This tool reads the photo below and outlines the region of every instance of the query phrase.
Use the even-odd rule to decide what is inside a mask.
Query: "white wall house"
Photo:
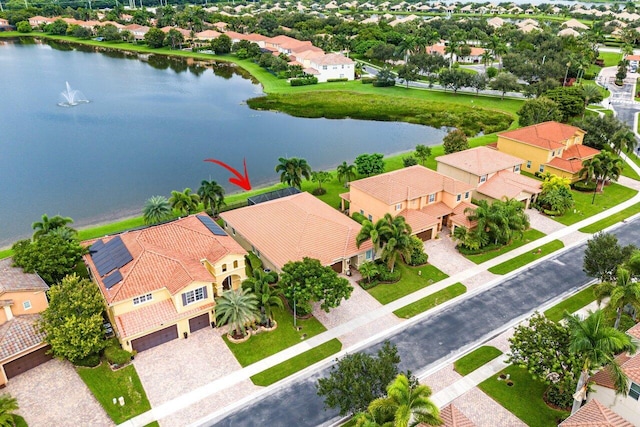
[[[313,75],[318,78],[318,82],[325,82],[330,79],[340,79],[345,78],[349,80],[354,80],[355,76],[355,62],[341,54],[330,53],[325,55],[310,59],[310,69],[305,69],[306,72]]]

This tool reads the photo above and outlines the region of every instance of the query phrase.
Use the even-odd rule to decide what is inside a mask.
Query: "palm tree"
[[[258,307],[262,316],[261,323],[271,327],[273,318],[273,309],[276,307],[283,309],[283,304],[282,299],[279,297],[274,289],[270,287],[269,278],[266,272],[260,269],[255,269],[253,272],[253,276],[245,280],[242,284],[242,288],[251,291],[255,294],[258,301]]]
[[[356,244],[358,248],[367,240],[371,239],[373,246],[372,260],[376,258],[376,254],[386,242],[388,237],[391,232],[388,222],[383,219],[381,219],[373,223],[368,220],[364,220],[360,231],[356,237]]]
[[[367,279],[367,283],[371,283],[371,278],[375,276],[379,273],[378,268],[374,262],[365,262],[359,266],[359,271],[363,278]]]
[[[621,150],[625,150],[629,153],[634,153],[636,148],[638,144],[638,141],[634,133],[631,129],[625,126],[623,128],[615,132],[611,139],[612,144],[613,148],[617,155],[620,155]]]
[[[193,193],[190,188],[185,188],[183,192],[180,192],[174,189],[171,193],[171,196],[168,201],[173,209],[178,211],[183,214],[189,215],[192,212],[196,212],[200,198],[197,194]]]
[[[224,198],[225,191],[223,187],[219,185],[216,181],[210,180],[211,181],[203,180],[197,192],[198,195],[205,209],[209,209],[213,216],[217,216],[221,207],[225,205]]]
[[[602,310],[597,310],[593,312],[589,311],[587,317],[583,320],[577,315],[565,314],[565,319],[570,330],[570,336],[569,351],[582,360],[583,365],[574,396],[574,402],[572,410],[572,415],[579,409],[586,395],[589,377],[592,371],[607,366],[614,382],[616,392],[625,395],[628,389],[628,378],[615,359],[615,355],[624,351],[635,353],[638,345],[625,333],[606,325],[605,318]]]
[[[342,164],[337,167],[337,176],[339,181],[344,181],[345,186],[351,181],[356,178],[356,166],[353,164],[348,164],[345,160]]]
[[[640,311],[640,282],[633,281],[630,272],[627,268],[619,267],[617,273],[616,283],[606,282],[602,282],[594,287],[594,291],[599,305],[605,296],[609,296],[610,300],[607,306],[616,310],[617,315],[613,328],[618,329],[624,308],[629,305],[634,308],[636,312]]]
[[[498,207],[500,211],[500,215],[504,218],[504,223],[505,227],[501,234],[503,234],[505,242],[507,243],[511,241],[514,235],[518,235],[522,237],[524,232],[528,229],[530,225],[528,216],[524,211],[524,203],[513,198],[509,199],[508,198],[503,201],[498,201]]]
[[[478,239],[482,241],[493,238],[496,245],[500,234],[499,230],[504,219],[489,204],[486,200],[480,200],[475,208],[470,207],[466,208],[464,212],[470,222],[477,222],[476,230],[479,235]]]
[[[39,239],[38,238],[47,234],[51,231],[58,228],[62,227],[66,227],[74,231],[76,231],[66,225],[70,224],[74,222],[72,218],[68,217],[63,217],[59,215],[56,215],[50,218],[49,218],[47,214],[43,214],[40,222],[34,222],[32,225],[32,229],[35,230],[33,237],[34,240]]]
[[[604,183],[611,180],[617,180],[622,172],[623,164],[622,159],[607,151],[602,151],[591,159],[588,159],[582,162],[583,167],[580,171],[581,174],[586,174],[586,180],[593,178],[596,180],[596,188],[594,191],[594,201],[595,199],[595,194],[598,190],[603,191]]]
[[[171,217],[171,206],[167,198],[163,196],[153,196],[146,201],[143,210],[143,217],[145,224],[149,225],[152,224],[156,224],[165,220]]]
[[[393,217],[389,214],[385,214],[384,220],[388,223],[391,231],[386,238],[386,243],[382,250],[382,259],[386,261],[389,268],[392,273],[398,256],[399,254],[407,261],[411,256],[411,247],[412,249],[411,234],[412,230],[409,224],[407,224],[404,217],[400,216]]]
[[[306,160],[294,157],[290,158],[284,158],[282,157],[278,159],[279,163],[275,168],[276,172],[280,173],[280,178],[281,182],[285,183],[292,187],[301,188],[302,180],[303,177],[309,180],[311,175],[311,169]]]
[[[19,409],[17,399],[8,394],[4,394],[0,396],[0,427],[12,427],[15,425],[14,420],[14,412]]]
[[[586,111],[586,107],[592,102],[600,102],[602,99],[602,95],[598,86],[594,85],[582,85],[582,95],[584,99],[584,108],[582,118],[584,119]]]
[[[389,416],[385,414],[392,414],[391,420],[383,420],[387,422],[392,421],[393,427],[404,427],[413,426],[423,423],[430,425],[438,425],[442,424],[437,406],[428,398],[431,396],[431,390],[428,386],[415,383],[408,378],[403,374],[399,374],[396,378],[387,388],[387,397],[375,399],[368,408],[371,414],[376,414],[372,417],[376,423]]]
[[[216,300],[216,315],[217,323],[222,325],[228,323],[230,327],[229,335],[245,337],[246,333],[246,326],[254,322],[259,319],[258,299],[254,293],[241,288],[241,289],[226,291]]]

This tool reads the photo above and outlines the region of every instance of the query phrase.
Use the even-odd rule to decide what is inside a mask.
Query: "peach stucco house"
[[[443,175],[419,165],[418,165],[351,182],[349,192],[341,194],[343,211],[345,208],[345,202],[349,202],[349,210],[351,214],[358,212],[374,223],[388,213],[394,216],[403,215],[415,235],[424,241],[432,238],[444,226],[452,227],[463,226],[467,228],[472,226],[464,213],[465,209],[476,207],[470,202],[474,186],[456,179]]]
[[[436,158],[437,166],[437,172],[469,184],[474,187],[473,195],[474,199],[491,201],[496,200],[502,200],[506,198],[522,201],[527,208],[541,191],[541,184],[538,180],[521,175],[522,159],[487,147],[477,147],[471,149],[449,154]]]
[[[543,173],[548,172],[557,176],[569,178],[572,183],[582,179],[579,172],[582,168],[582,161],[593,158],[600,150],[582,145],[585,131],[576,127],[556,122],[545,122],[538,124],[500,133],[496,146],[499,151],[516,156],[524,160],[524,170],[531,173],[539,172]]]
[[[12,267],[12,259],[8,258],[0,261],[0,387],[7,383],[13,377],[51,359],[47,352],[50,348],[43,340],[45,335],[37,329],[37,323],[40,318],[39,313],[45,310],[48,306],[46,292],[49,288],[45,282],[36,274],[24,273],[20,268]]]
[[[122,347],[128,350],[142,351],[214,324],[214,296],[219,296],[225,290],[238,288],[246,277],[245,268],[246,251],[229,236],[206,214],[198,214],[141,230],[128,232],[92,242],[89,253],[84,258],[92,277],[98,285],[106,301],[108,313]]]
[[[356,237],[361,228],[360,224],[306,192],[302,192],[273,200],[222,213],[221,216],[225,223],[225,230],[239,242],[244,248],[253,252],[261,259],[265,267],[278,271],[289,261],[299,261],[306,257],[318,259],[322,265],[331,266],[337,273],[346,273],[351,266],[356,268],[362,263],[372,259],[372,246],[370,241],[364,242],[359,249],[356,245]]]

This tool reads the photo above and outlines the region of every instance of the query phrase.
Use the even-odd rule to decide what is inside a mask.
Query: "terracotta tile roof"
[[[604,406],[598,401],[596,399],[592,399],[583,406],[575,413],[559,424],[559,427],[633,427],[633,424],[627,421],[619,415],[614,412],[610,409]]]
[[[337,260],[344,259],[363,252],[372,247],[369,240],[358,249],[354,240],[361,228],[360,224],[306,192],[286,197],[226,212],[220,215],[223,219],[267,258],[279,268],[290,261],[298,261],[305,257],[317,258],[324,265],[331,265]]]
[[[304,68],[303,71],[304,73],[314,75],[319,75],[320,73],[319,71],[314,68],[308,67],[310,68]]]
[[[324,52],[320,51],[312,50],[306,50],[295,54],[296,59],[301,61],[306,59],[310,59],[322,56],[324,55]]]
[[[420,210],[424,213],[437,218],[440,218],[446,215],[449,215],[453,213],[453,209],[449,207],[449,206],[442,202],[438,202],[427,205]]]
[[[409,224],[414,234],[437,225],[439,223],[439,219],[420,210],[404,209],[397,216],[403,216],[408,224]]]
[[[12,266],[13,261],[12,258],[7,258],[0,261],[0,295],[6,292],[23,291],[45,291],[49,289],[48,285],[35,273],[24,273],[21,268]]]
[[[449,218],[451,219],[454,224],[463,226],[467,228],[467,229],[471,229],[477,225],[477,221],[469,221],[465,212],[466,209],[469,208],[473,209],[477,207],[477,206],[471,203],[466,202],[462,202],[454,208],[453,213]]]
[[[217,236],[212,234],[194,214],[172,222],[147,228],[142,230],[128,232],[120,235],[122,241],[133,257],[132,261],[119,269],[124,279],[107,291],[90,255],[86,255],[84,258],[108,303],[122,301],[166,287],[172,296],[194,281],[214,282],[214,278],[199,261],[205,259],[214,264],[225,256],[231,254],[243,255],[247,252],[229,236]],[[106,243],[115,236],[102,239]]]
[[[251,33],[249,34],[245,34],[241,35],[242,39],[254,42],[258,42],[267,40],[269,38],[267,37],[259,34]]]
[[[196,38],[199,39],[206,39],[204,40],[214,39],[220,36],[221,34],[220,32],[213,30],[204,30],[206,31],[199,32],[195,34]]]
[[[459,194],[474,189],[471,185],[462,182],[445,176],[420,165],[410,167],[355,181],[350,184],[352,188],[356,188],[389,205],[444,191],[451,194]]]
[[[446,49],[444,45],[436,44],[437,45],[427,46],[426,49],[426,53],[429,54],[439,54],[443,56],[445,55],[445,49]]]
[[[348,191],[347,193],[343,193],[339,194],[339,197],[344,200],[349,201],[350,201],[350,194]]]
[[[638,323],[633,326],[633,327],[626,331],[626,333],[632,337],[638,339],[636,340],[640,340],[640,323]]]
[[[570,160],[562,158],[556,157],[549,162],[545,164],[560,170],[569,172],[573,174],[579,172],[582,168],[582,161],[578,159],[574,159]]]
[[[541,192],[541,182],[537,180],[515,173],[507,171],[501,171],[495,174],[484,183],[478,187],[476,191],[497,200],[501,200],[504,198],[514,198],[522,192],[526,192],[532,194],[537,194]]]
[[[440,417],[443,422],[442,427],[476,427],[476,425],[460,411],[457,407],[452,404],[450,404],[443,408],[440,412]]]
[[[329,53],[331,54],[326,54],[322,56],[315,57],[310,60],[312,64],[321,66],[338,65],[347,65],[355,63],[351,59],[341,54]]]
[[[45,335],[44,333],[38,331],[37,327],[37,323],[40,319],[40,315],[36,314],[26,315],[17,316],[10,320],[0,326],[0,360],[6,359],[23,351],[42,343]]]
[[[638,379],[638,374],[637,369],[640,362],[640,357],[632,357],[625,353],[623,353],[615,357],[615,359],[622,368],[625,373],[633,380],[627,371],[627,370],[637,378],[634,382],[640,383],[640,379]],[[609,368],[605,367],[590,377],[590,381],[600,386],[611,389],[615,389],[615,384]],[[626,364],[631,363],[630,366]],[[638,360],[633,361],[634,359]]]
[[[436,162],[445,164],[465,171],[478,176],[492,173],[506,169],[513,169],[514,166],[523,164],[523,159],[485,147],[477,147],[442,156],[436,158]]]
[[[498,136],[515,140],[527,144],[532,145],[549,150],[554,150],[565,147],[564,142],[575,135],[579,132],[585,132],[576,127],[556,122],[545,122],[535,125],[529,126],[514,130],[499,133]]]
[[[583,160],[594,156],[600,153],[600,150],[595,149],[591,147],[585,146],[581,144],[575,144],[563,151],[562,156],[563,159],[578,159]]]
[[[141,307],[137,309],[115,317],[118,329],[122,337],[130,337],[164,325],[169,325],[180,319],[187,318],[192,316],[197,313],[205,311],[215,306],[214,302],[199,306],[191,310],[179,313],[176,310],[172,300],[168,299],[163,301],[146,306]]]

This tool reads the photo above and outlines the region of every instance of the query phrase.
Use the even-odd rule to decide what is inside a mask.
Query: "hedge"
[[[132,353],[129,352],[121,348],[114,346],[108,346],[104,352],[105,357],[111,365],[124,365],[131,361]]]
[[[376,78],[374,77],[362,77],[361,80],[362,84],[371,84],[376,81]]]
[[[364,220],[368,219],[362,214],[358,212],[354,212],[351,216],[353,220],[354,220],[360,224],[362,224]]]
[[[594,182],[590,182],[578,181],[573,184],[573,189],[577,191],[586,192],[590,192],[594,191],[596,187],[596,183]]]
[[[334,78],[330,79],[327,79],[327,82],[344,82],[348,81],[348,78]]]
[[[373,82],[373,86],[376,87],[388,87],[395,86],[395,80],[391,80],[381,81],[377,80]]]
[[[319,80],[315,77],[310,77],[312,78],[307,78],[291,79],[290,81],[290,85],[293,86],[300,86],[317,84]]]

